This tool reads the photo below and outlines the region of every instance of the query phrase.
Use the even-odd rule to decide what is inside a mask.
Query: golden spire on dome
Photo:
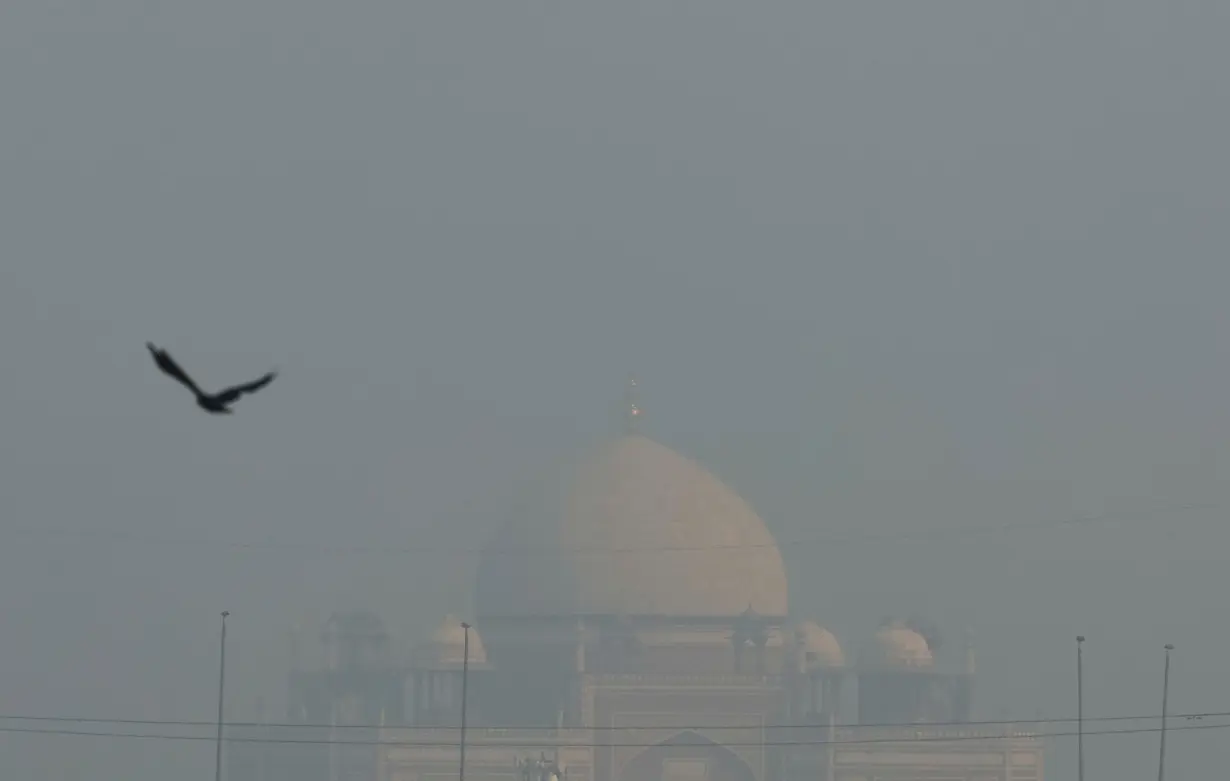
[[[630,435],[637,433],[637,425],[642,414],[637,402],[638,397],[637,392],[638,390],[636,377],[630,374],[628,380],[625,391],[625,425],[626,433]]]

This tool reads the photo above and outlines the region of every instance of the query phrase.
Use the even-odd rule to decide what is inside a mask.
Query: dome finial
[[[641,411],[638,405],[637,382],[635,375],[629,374],[625,392],[625,425],[626,433],[630,435],[636,433]]]

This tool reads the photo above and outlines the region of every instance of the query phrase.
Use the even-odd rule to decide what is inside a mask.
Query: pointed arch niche
[[[643,751],[628,762],[620,772],[620,781],[756,781],[755,774],[745,761],[731,750],[693,731],[684,731]]]

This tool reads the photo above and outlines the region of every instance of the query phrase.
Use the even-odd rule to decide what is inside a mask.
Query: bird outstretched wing
[[[161,371],[178,381],[198,396],[202,395],[201,390],[194,381],[175,361],[166,350],[157,347],[151,343],[147,342],[147,347],[152,355],[156,364]]]
[[[269,384],[277,375],[277,371],[270,372],[259,378],[251,382],[231,387],[217,393],[214,398],[224,405],[232,403],[243,395],[254,393]]]

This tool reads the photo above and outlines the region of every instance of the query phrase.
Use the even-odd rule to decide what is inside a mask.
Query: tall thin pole
[[[1164,781],[1168,706],[1168,693],[1170,662],[1170,656],[1174,645],[1168,644],[1164,646],[1165,656],[1162,707],[1162,720],[1160,734],[1158,781]]]
[[[329,781],[338,781],[339,771],[339,760],[337,734],[338,685],[335,677],[331,676],[330,697],[330,724],[328,753],[329,767]]]
[[[463,649],[462,685],[461,690],[460,723],[460,740],[459,781],[465,781],[466,736],[467,720],[467,696],[469,657],[469,642],[471,625],[467,623],[461,623],[464,631]]]
[[[1078,738],[1078,781],[1084,781],[1084,766],[1085,768],[1083,741],[1084,734],[1083,725],[1083,644],[1085,640],[1085,636],[1077,636],[1077,700],[1078,714],[1077,718]]]
[[[222,781],[222,752],[225,680],[226,650],[226,633],[227,627],[226,622],[229,612],[224,610],[221,614],[221,626],[219,684],[218,697],[217,728],[215,746],[215,781]]]
[[[826,702],[825,707],[828,712],[827,734],[826,738],[827,742],[826,763],[826,781],[834,781],[835,775],[835,721],[836,715],[834,706]]]

